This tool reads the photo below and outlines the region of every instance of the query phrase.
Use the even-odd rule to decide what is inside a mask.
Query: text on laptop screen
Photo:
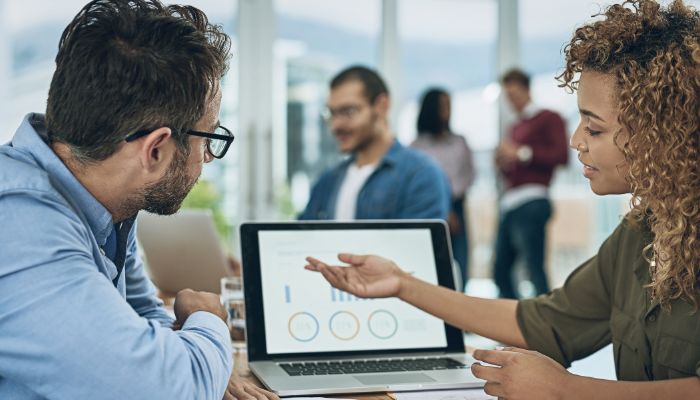
[[[443,322],[416,308],[395,298],[381,299],[362,299],[334,288],[318,273],[303,269],[306,256],[311,256],[331,265],[342,265],[337,259],[337,253],[376,254],[394,261],[404,270],[427,282],[438,283],[430,229],[377,229],[357,230],[340,230],[262,231],[258,233],[267,354],[380,350],[393,350],[446,347],[447,343]]]

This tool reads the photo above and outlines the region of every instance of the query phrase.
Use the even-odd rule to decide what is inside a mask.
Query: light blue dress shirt
[[[232,352],[227,324],[213,314],[199,311],[191,315],[179,332],[168,328],[173,321],[155,295],[155,289],[145,273],[135,241],[135,227],[129,230],[123,272],[118,274],[114,262],[117,257],[117,236],[111,215],[78,181],[43,140],[44,120],[41,114],[28,114],[10,142],[0,147],[0,399],[206,399],[219,400],[223,397],[232,368]]]

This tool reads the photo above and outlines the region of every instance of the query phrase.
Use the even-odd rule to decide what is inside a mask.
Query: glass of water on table
[[[234,350],[234,371],[241,375],[245,375],[249,373],[247,366],[246,337],[245,326],[245,307],[242,278],[237,276],[221,277],[221,299],[227,314],[227,321]]]

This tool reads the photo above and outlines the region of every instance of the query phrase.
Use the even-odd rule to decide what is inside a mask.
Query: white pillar
[[[240,155],[241,193],[240,212],[241,220],[264,219],[274,215],[273,183],[273,145],[272,141],[273,123],[273,48],[275,37],[275,18],[273,0],[239,0],[238,46],[233,55],[238,58],[239,68],[239,126],[241,151]]]
[[[519,66],[520,60],[519,54],[520,44],[518,0],[498,0],[498,20],[497,61],[498,79],[500,79],[501,75],[509,69]],[[502,138],[506,128],[513,115],[503,95],[501,95],[499,102],[499,134]]]
[[[381,34],[379,50],[379,70],[389,88],[392,104],[390,112],[390,128],[395,130],[398,118],[398,107],[401,88],[401,77],[398,23],[398,0],[382,0],[382,17]]]

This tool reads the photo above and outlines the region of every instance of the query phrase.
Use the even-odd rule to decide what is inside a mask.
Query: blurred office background
[[[475,155],[477,180],[469,195],[471,243],[470,282],[468,292],[492,296],[496,289],[490,282],[493,241],[497,222],[497,185],[493,164],[493,150],[514,117],[501,96],[497,77],[506,69],[517,66],[533,75],[532,95],[536,104],[558,111],[566,119],[570,133],[579,121],[575,96],[558,87],[554,78],[563,68],[563,48],[576,28],[604,8],[611,1],[573,0],[187,0],[202,9],[234,38],[232,65],[223,83],[222,125],[232,128],[237,138],[226,158],[206,165],[200,184],[185,205],[213,208],[224,245],[237,254],[237,226],[241,221],[292,219],[305,206],[310,188],[321,171],[341,159],[321,115],[326,101],[328,80],[343,67],[359,63],[379,69],[389,84],[392,95],[392,125],[398,139],[405,145],[413,141],[420,94],[429,86],[440,85],[452,93],[452,130],[465,136]],[[85,2],[74,0],[0,0],[0,142],[9,140],[25,112],[43,112],[58,42],[63,28]],[[598,197],[591,193],[573,152],[568,166],[558,171],[551,191],[556,210],[550,226],[547,269],[551,285],[559,286],[574,267],[592,255],[627,210],[627,196]],[[607,377],[612,371],[611,365],[598,376]],[[596,375],[593,363],[587,372]],[[700,6],[700,0],[689,2]]]
[[[469,195],[471,242],[471,278],[489,281],[496,216],[497,187],[491,153],[513,117],[500,95],[498,75],[512,66],[520,66],[533,75],[532,95],[536,103],[562,113],[571,132],[578,120],[575,96],[558,87],[554,78],[563,67],[563,47],[576,27],[601,10],[610,1],[564,0],[553,2],[531,0],[190,0],[234,38],[231,68],[223,83],[222,125],[232,127],[237,139],[226,158],[205,166],[201,185],[186,205],[215,207],[218,225],[227,249],[237,253],[236,228],[241,221],[291,219],[305,206],[310,187],[321,171],[341,159],[322,117],[329,79],[342,68],[356,62],[380,69],[392,92],[392,127],[401,142],[408,145],[416,135],[415,126],[419,97],[425,87],[439,85],[451,91],[453,102],[453,130],[465,136],[475,153],[477,179]],[[0,142],[8,141],[25,112],[43,112],[54,64],[53,60],[62,29],[85,2],[76,0],[28,0],[20,1],[0,0]],[[558,285],[576,265],[591,255],[625,212],[628,200],[625,196],[599,198],[591,193],[573,152],[569,165],[557,173],[553,187],[555,215],[550,226],[548,268],[551,284]]]

